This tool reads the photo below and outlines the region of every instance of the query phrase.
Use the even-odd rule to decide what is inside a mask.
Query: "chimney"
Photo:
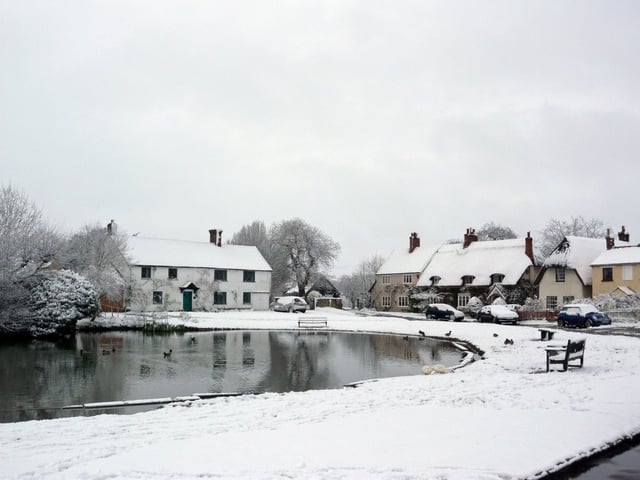
[[[409,253],[412,253],[415,249],[416,248],[420,247],[420,238],[419,238],[417,233],[416,232],[412,232],[409,239]]]
[[[606,234],[606,247],[608,251],[614,247],[614,241],[613,237],[610,236],[610,229],[607,229]]]
[[[220,247],[222,246],[222,236],[223,230],[219,230],[218,235],[218,241],[217,246]]]
[[[209,229],[210,239],[210,243],[211,243],[215,245],[217,244],[217,229],[211,229],[210,231]]]
[[[112,219],[110,223],[107,226],[107,231],[108,235],[115,235],[117,232],[117,227],[115,221]],[[624,226],[623,229],[624,231]]]
[[[530,235],[530,230],[528,233],[527,231],[527,236],[525,239],[525,253],[531,260],[535,265],[535,263],[533,249],[533,239]]]
[[[464,238],[463,248],[465,248],[465,249],[469,246],[474,242],[478,240],[478,236],[475,233],[475,229],[471,228],[467,228],[467,232],[465,233]]]
[[[625,242],[629,242],[629,233],[626,232],[625,227],[626,226],[622,226],[621,230],[622,231],[618,232],[618,237],[619,241]]]

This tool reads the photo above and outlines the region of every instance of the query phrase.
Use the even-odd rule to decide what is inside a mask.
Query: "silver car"
[[[309,307],[306,301],[302,297],[292,296],[278,297],[270,306],[271,310],[282,312],[298,312],[305,313]]]

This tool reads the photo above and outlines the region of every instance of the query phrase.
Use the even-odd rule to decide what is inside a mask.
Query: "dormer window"
[[[496,273],[497,274],[492,274],[490,278],[491,278],[491,284],[501,283],[504,280],[505,276],[506,275],[502,274]]]
[[[433,276],[429,279],[431,280],[431,285],[434,286],[438,285],[441,280],[441,277],[437,276]]]
[[[475,277],[472,275],[464,275],[462,278],[462,283],[463,285],[467,285],[471,284],[474,280]]]

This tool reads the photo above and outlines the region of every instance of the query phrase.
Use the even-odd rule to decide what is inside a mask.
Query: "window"
[[[398,297],[398,306],[401,307],[405,307],[405,308],[409,306],[408,296],[402,296]]]
[[[609,282],[613,281],[613,271],[612,267],[603,267],[602,272],[602,281],[605,282]]]
[[[633,266],[631,265],[625,265],[623,266],[622,267],[622,279],[628,281],[633,280]]]
[[[217,268],[214,272],[214,280],[219,281],[227,281],[227,270],[217,270]]]
[[[490,278],[491,278],[491,284],[501,283],[504,279],[505,275],[501,274],[492,274]]]
[[[243,292],[243,304],[246,305],[251,304],[251,292]]]
[[[390,275],[383,275],[382,278],[382,283],[385,284],[390,284]]]
[[[475,277],[471,275],[464,275],[462,278],[462,283],[463,285],[467,285],[472,283]]]
[[[391,297],[389,296],[383,296],[382,299],[382,307],[385,308],[389,308],[391,305]]]
[[[556,266],[555,271],[556,282],[565,282],[565,268],[561,267],[557,267]]]
[[[556,296],[547,296],[546,299],[546,308],[549,310],[556,310],[558,307],[558,297]]]
[[[412,274],[404,274],[403,283],[407,284],[411,284],[413,280],[412,279]]]
[[[168,271],[168,279],[172,280],[178,278],[178,269],[176,268],[169,268]]]
[[[153,291],[152,298],[154,306],[155,305],[159,305],[163,304],[163,292],[161,291]]]
[[[563,305],[570,304],[575,300],[575,297],[573,296],[563,296]]]
[[[141,278],[144,279],[150,279],[151,277],[151,267],[149,266],[145,266],[141,267]]]
[[[226,300],[226,292],[214,292],[214,305],[226,305],[227,301]]]
[[[244,270],[243,273],[243,282],[255,282],[255,271]]]
[[[462,294],[458,294],[458,308],[462,308],[467,306],[469,302],[470,298],[470,294],[464,293],[460,293]]]

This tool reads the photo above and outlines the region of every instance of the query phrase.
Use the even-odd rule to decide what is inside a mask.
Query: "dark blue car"
[[[570,304],[562,307],[558,315],[557,319],[559,327],[571,327],[588,328],[592,326],[609,325],[611,324],[611,318],[605,313],[600,312],[595,306],[588,304]]]

